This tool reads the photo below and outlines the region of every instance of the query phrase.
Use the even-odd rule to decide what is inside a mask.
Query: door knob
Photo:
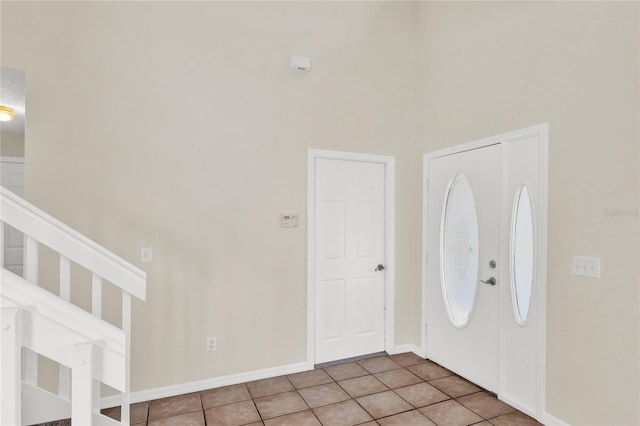
[[[385,268],[382,264],[378,264],[376,268],[375,267],[374,271],[381,271],[385,269]]]
[[[496,285],[496,279],[494,277],[490,277],[489,279],[485,281],[486,280],[479,280],[480,282],[494,286]]]

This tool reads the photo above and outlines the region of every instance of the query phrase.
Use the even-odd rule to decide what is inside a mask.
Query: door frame
[[[385,212],[384,249],[385,281],[385,324],[384,328],[385,336],[385,349],[387,353],[392,354],[395,346],[394,332],[395,265],[395,157],[389,156],[315,149],[308,149],[307,162],[307,363],[309,368],[313,370],[315,363],[315,328],[316,324],[315,297],[315,194],[316,159],[326,159],[373,163],[383,164],[385,172],[385,193],[384,208]]]
[[[542,419],[546,414],[546,318],[547,254],[548,174],[548,153],[549,123],[543,123],[538,125],[427,153],[423,155],[423,200],[422,265],[422,288],[421,341],[421,355],[426,358],[428,341],[427,334],[427,311],[426,307],[427,279],[427,252],[428,188],[428,163],[433,159],[498,144],[504,145],[530,137],[539,137],[539,217],[537,233],[537,263],[535,271],[537,283],[535,296],[537,321],[536,359],[538,368],[536,381],[537,395],[537,418]],[[498,398],[503,399],[502,392],[504,388],[505,372],[500,359],[506,350],[506,342],[499,321],[498,339]],[[507,200],[504,182],[506,167],[505,150],[502,150],[502,175],[500,212],[504,212],[512,200]],[[503,220],[511,221],[511,217],[504,218],[501,216],[500,244],[508,248],[509,236],[505,229]],[[500,312],[503,303],[511,303],[502,299],[502,292],[499,300]],[[504,402],[515,404],[507,398]]]

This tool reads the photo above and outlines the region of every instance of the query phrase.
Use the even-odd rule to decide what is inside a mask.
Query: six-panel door
[[[315,299],[316,303],[315,364],[384,351],[384,270],[376,270],[377,266],[384,262],[384,198],[385,164],[354,161],[317,159],[315,181]]]

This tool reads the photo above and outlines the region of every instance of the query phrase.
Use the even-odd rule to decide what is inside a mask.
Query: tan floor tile
[[[254,399],[266,396],[290,391],[295,389],[286,376],[275,377],[276,378],[265,379],[247,383],[248,390]]]
[[[539,422],[523,413],[518,411],[516,411],[506,414],[490,419],[491,423],[496,426],[533,426],[542,425]]]
[[[456,399],[460,403],[485,419],[489,419],[514,411],[515,409],[494,397],[486,392],[479,392]]]
[[[355,399],[374,419],[390,416],[401,412],[413,409],[414,408],[392,391],[388,391],[380,393],[366,396]]]
[[[208,426],[233,426],[244,425],[253,422],[260,422],[260,417],[252,400],[235,403],[211,408],[204,411],[207,423]]]
[[[313,370],[290,375],[288,377],[292,384],[298,389],[300,389],[315,386],[330,383],[334,380],[322,369],[316,369],[318,370]]]
[[[412,405],[417,408],[433,404],[450,399],[449,396],[427,383],[422,382],[417,384],[396,389],[393,391],[395,392]]]
[[[427,362],[413,366],[407,367],[407,369],[419,377],[426,381],[436,380],[437,379],[453,375],[454,373],[444,368],[439,365],[432,362]]]
[[[198,410],[202,410],[202,405],[199,393],[192,393],[188,394],[182,395],[150,401],[149,406],[149,412],[148,419],[151,420],[174,416],[181,414]]]
[[[402,368],[402,369],[391,370],[375,374],[374,376],[388,387],[392,389],[400,387],[408,386],[414,384],[422,382],[422,379],[413,374],[406,369]]]
[[[353,400],[348,401],[317,408],[313,410],[316,415],[320,420],[323,426],[348,426],[357,425],[372,420],[372,418]]]
[[[149,403],[150,402],[146,401],[130,405],[130,422],[131,424],[147,422]],[[121,406],[116,406],[118,407],[114,407],[101,410],[101,413],[106,416],[114,419],[119,421],[121,418]]]
[[[285,415],[300,411],[306,410],[309,408],[305,402],[296,391],[290,391],[292,392],[281,393],[260,398],[255,400],[255,404],[263,420],[266,419]]]
[[[390,358],[399,365],[403,367],[424,363],[427,361],[416,354],[409,352],[400,354],[392,355],[391,354]]]
[[[434,380],[429,382],[432,385],[453,398],[457,398],[466,395],[481,391],[483,390],[474,384],[458,376],[449,376],[443,378]]]
[[[379,423],[375,421],[370,421],[368,422],[359,424],[358,426],[374,426],[379,425]]]
[[[265,426],[321,426],[321,424],[312,411],[309,410],[270,419],[265,421]]]
[[[411,410],[413,411],[406,412],[378,420],[378,423],[383,426],[437,426],[417,410]]]
[[[389,389],[372,375],[365,376],[349,379],[338,382],[341,387],[347,391],[351,397],[356,398],[363,396],[388,390]]]
[[[315,408],[320,406],[332,404],[350,399],[349,395],[346,394],[342,388],[335,383],[327,384],[299,390],[300,394],[311,408]]]
[[[204,391],[200,392],[203,406],[204,409],[252,399],[245,384],[238,384]]]
[[[454,400],[446,401],[424,407],[418,410],[439,426],[464,426],[476,423],[482,421],[483,419]]]
[[[336,381],[362,376],[369,374],[368,372],[355,362],[351,362],[349,363],[341,364],[325,368],[324,370]]]
[[[202,410],[188,413],[156,420],[150,421],[148,423],[149,426],[204,426],[205,424]]]
[[[381,356],[379,357],[371,358],[357,361],[361,366],[372,374],[377,373],[384,371],[402,368],[397,364],[388,356]]]

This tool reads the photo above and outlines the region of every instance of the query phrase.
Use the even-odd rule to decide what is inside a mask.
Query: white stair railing
[[[25,422],[26,407],[21,407],[21,396],[10,396],[11,389],[25,391],[37,387],[38,371],[38,352],[60,363],[58,394],[54,397],[71,402],[72,422],[79,424],[108,423],[108,419],[99,415],[100,387],[92,384],[96,378],[122,392],[121,424],[129,424],[131,296],[144,300],[146,296],[146,274],[142,271],[4,188],[0,187],[0,237],[5,223],[25,234],[24,265],[24,277],[21,278],[5,269],[0,249],[0,262],[2,266],[2,356],[2,392],[0,410],[0,423],[13,424]],[[54,299],[40,292],[46,291],[37,287],[39,278],[38,249],[41,243],[59,254],[60,280],[59,294]],[[71,266],[73,262],[91,271],[91,314],[85,311],[79,312],[79,308],[71,305]],[[119,337],[112,332],[113,326],[102,319],[102,294],[103,280],[120,288],[122,292],[122,317]],[[60,347],[70,342],[28,334],[58,332],[61,336],[65,333],[58,326],[62,321],[69,330],[68,339],[75,342],[72,346]],[[18,362],[22,375],[22,383],[14,383],[16,373],[5,369],[5,354],[8,361]],[[73,311],[74,322],[93,323],[91,331],[81,334],[82,324],[61,320],[60,314]],[[110,363],[119,364],[116,347],[120,338],[123,346],[122,359],[119,371],[115,373]],[[113,374],[122,375],[122,382],[115,378]],[[59,306],[71,306],[67,311]],[[19,356],[22,347],[27,349]]]

